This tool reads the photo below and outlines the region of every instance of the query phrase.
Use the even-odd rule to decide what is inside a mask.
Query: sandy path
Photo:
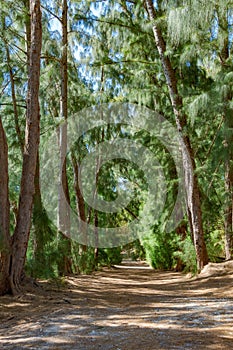
[[[225,349],[233,349],[233,273],[215,277],[205,275],[197,279],[189,279],[182,274],[171,272],[158,272],[141,266],[129,267],[116,268],[95,273],[91,276],[69,277],[64,287],[44,283],[40,283],[41,287],[31,288],[27,287],[28,291],[25,295],[18,298],[7,296],[0,298],[0,349],[10,349],[14,350],[25,349],[72,349],[87,350],[92,349],[115,350],[188,349]]]

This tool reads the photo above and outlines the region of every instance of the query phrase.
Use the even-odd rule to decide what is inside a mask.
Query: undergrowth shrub
[[[185,239],[183,240],[182,241],[180,236],[177,236],[177,245],[178,249],[173,254],[174,257],[180,259],[184,267],[184,272],[192,272],[190,273],[195,274],[197,273],[197,269],[196,256],[194,245],[190,236],[188,234]]]
[[[172,269],[174,261],[173,256],[175,248],[174,242],[171,236],[173,234],[164,232],[163,233],[158,230],[154,229],[153,231],[147,234],[142,237],[141,242],[145,251],[146,261],[155,269]]]

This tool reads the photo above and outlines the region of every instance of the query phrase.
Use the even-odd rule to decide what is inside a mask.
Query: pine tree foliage
[[[179,93],[183,100],[182,111],[188,116],[185,131],[191,141],[197,166],[196,172],[199,178],[205,235],[210,256],[213,261],[224,255],[224,217],[226,220],[226,202],[231,200],[232,189],[226,186],[226,169],[231,170],[232,156],[232,130],[231,117],[232,113],[233,69],[232,59],[233,37],[233,10],[232,1],[182,0],[153,1],[158,15],[152,24],[149,19],[142,0],[109,0],[103,1],[68,0],[68,114],[74,115],[86,107],[107,102],[131,102],[154,109],[173,123],[173,113],[160,59],[155,47],[151,25],[155,24],[162,30],[166,43],[166,54],[174,68]],[[0,28],[0,75],[1,97],[0,112],[8,143],[10,175],[11,233],[13,233],[17,212],[22,164],[22,143],[25,127],[28,60],[28,0],[7,1],[1,1]],[[74,145],[73,150],[78,166],[89,152],[104,139],[112,143],[117,137],[130,139],[140,143],[152,152],[162,165],[166,180],[167,192],[164,212],[159,219],[141,241],[148,259],[155,268],[171,268],[180,257],[189,269],[195,270],[195,254],[190,258],[188,253],[193,243],[187,228],[185,238],[177,232],[165,233],[165,223],[173,208],[177,192],[177,175],[174,163],[167,149],[144,131],[133,132],[120,125],[97,128],[84,135]],[[42,0],[43,39],[41,55],[40,102],[41,124],[41,146],[49,138],[54,129],[60,125],[60,64],[62,55],[61,34],[61,1]],[[100,227],[112,226],[116,227],[131,221],[137,216],[145,201],[147,186],[144,175],[136,165],[119,159],[106,163],[100,170],[98,187],[99,195],[106,200],[114,200],[117,196],[116,188],[120,181],[130,182],[133,198],[127,208],[116,214],[96,213],[84,202],[86,219],[94,224],[97,215]],[[47,215],[45,207],[34,211],[26,270],[34,276],[47,277],[58,273],[60,251],[54,228]],[[89,248],[84,252],[78,243],[72,241],[73,268],[78,272],[90,272],[100,264],[120,261],[122,247],[115,250],[99,250],[98,262],[96,262],[94,248]],[[78,213],[77,196],[75,192],[75,179],[72,161],[69,153],[67,165],[68,179],[72,209]],[[43,264],[46,260],[49,269],[43,272]],[[38,242],[42,243],[38,250]]]

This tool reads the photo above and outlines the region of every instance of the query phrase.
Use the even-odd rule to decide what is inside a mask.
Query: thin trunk
[[[98,250],[99,243],[98,226],[98,212],[96,209],[94,212],[94,224],[95,230],[94,228],[95,234],[95,241],[94,258],[96,268],[98,265],[99,248]]]
[[[66,124],[63,124],[60,128],[59,133],[60,155],[60,166],[59,183],[59,187],[58,220],[58,227],[60,232],[64,235],[68,237],[70,236],[70,201],[68,184],[66,164],[67,138],[67,131]]]
[[[60,127],[59,132],[60,156],[60,175],[59,194],[58,223],[59,231],[61,234],[61,238],[65,244],[65,249],[63,257],[64,266],[60,266],[60,274],[68,274],[72,272],[71,253],[70,228],[70,198],[68,185],[67,172],[67,155],[66,157],[67,149],[67,130],[68,108],[68,84],[67,61],[68,30],[67,29],[67,19],[68,11],[67,0],[62,0],[62,17],[61,21],[62,25],[62,46],[61,69],[61,87],[60,110],[60,114],[63,122]]]
[[[17,103],[15,91],[15,84],[13,71],[11,65],[10,54],[8,45],[6,45],[7,62],[9,70],[11,86],[12,105],[13,105],[14,116],[15,128],[18,140],[19,145],[21,150],[22,156],[23,154],[24,146],[24,142],[20,128],[19,124],[19,120]]]
[[[6,56],[9,73],[10,78],[11,92],[13,110],[14,114],[14,118],[15,128],[18,140],[22,155],[23,155],[24,143],[24,142],[20,128],[19,121],[18,112],[17,101],[15,91],[15,82],[14,75],[11,63],[11,59],[9,47],[9,43],[8,43],[7,39],[4,39],[5,48],[6,52]],[[2,23],[3,31],[5,31],[6,27],[5,21],[7,20],[3,16],[2,20]]]
[[[227,153],[225,163],[225,189],[226,193],[225,212],[225,252],[226,260],[232,259],[233,255],[233,134],[232,129],[233,131],[233,126],[232,109],[228,106],[225,111],[225,143],[224,143],[227,148]],[[230,101],[226,101],[227,106]]]
[[[38,151],[37,160],[35,178],[34,185],[35,183],[35,191],[33,201],[33,224],[35,231],[33,250],[34,259],[35,261],[36,267],[40,269],[43,265],[43,261],[44,243],[44,236],[43,238],[44,231],[40,226],[40,222],[38,221],[38,217],[42,218],[43,215],[45,215],[42,201],[40,185],[40,168],[39,153]]]
[[[187,223],[184,221],[179,224],[179,225],[176,229],[176,235],[177,233],[180,237],[181,241],[184,241],[187,235]],[[178,256],[176,260],[176,262],[175,271],[179,272],[183,270],[185,267],[185,265],[181,258]]]
[[[99,221],[98,214],[98,210],[94,209],[94,238],[95,242],[94,253],[94,259],[96,268],[98,268],[99,247],[99,231],[98,227]],[[97,190],[99,177],[99,172],[101,161],[101,154],[98,154],[96,161],[96,175],[95,179],[96,183],[96,190],[94,196],[94,202],[95,202],[97,194]],[[104,93],[104,89],[105,75],[104,68],[102,65],[101,70],[101,78],[100,93],[102,94]],[[104,126],[103,126],[99,136],[98,139],[98,143],[104,142],[105,137]],[[101,119],[103,119],[103,116],[101,111]]]
[[[228,260],[232,259],[233,255],[233,168],[232,159],[231,161],[227,161],[225,167],[225,183],[226,197],[225,218],[225,252],[226,260]]]
[[[229,87],[229,90],[224,99],[224,119],[225,137],[224,144],[227,151],[225,163],[225,189],[226,193],[225,208],[224,222],[225,230],[225,254],[226,260],[232,259],[233,255],[233,117],[232,119],[233,111],[230,106],[230,102],[232,99],[232,92]],[[226,62],[229,58],[229,49],[230,45],[229,38],[225,38],[224,44],[222,49],[219,55],[223,72],[227,66]],[[222,20],[221,27],[226,29],[228,26],[227,20],[226,18]]]
[[[153,4],[153,0],[145,0],[146,8],[150,19],[153,23],[153,31],[156,45],[159,55],[169,92],[169,94],[173,110],[178,131],[182,140],[181,144],[182,150],[183,165],[184,169],[187,204],[189,213],[188,217],[190,220],[190,228],[192,231],[196,253],[198,270],[201,270],[208,262],[208,256],[204,238],[202,222],[202,216],[200,198],[200,193],[197,178],[195,174],[195,168],[194,153],[187,135],[186,137],[183,130],[187,122],[187,117],[182,111],[183,103],[178,91],[178,86],[176,76],[170,60],[166,52],[166,45],[161,30],[155,22],[157,18],[157,13]]]
[[[94,209],[94,256],[95,264],[96,268],[98,264],[99,246],[99,233],[98,226],[99,222],[98,215],[98,210]],[[97,154],[96,163],[96,174],[95,178],[96,184],[96,188],[94,194],[93,203],[95,203],[98,192],[97,188],[98,188],[99,175],[99,171],[101,162],[101,153],[99,154]],[[103,125],[102,130],[100,130],[100,134],[98,138],[98,142],[104,142],[105,136],[104,127]],[[103,67],[102,70],[102,77],[101,82],[102,80],[102,85],[101,92],[103,92],[104,72]]]
[[[62,46],[61,69],[61,86],[60,109],[60,114],[62,119],[62,123],[59,130],[60,161],[60,170],[59,199],[59,209],[58,218],[59,230],[68,236],[69,236],[70,232],[70,217],[69,213],[70,205],[69,191],[68,186],[66,164],[67,142],[67,129],[68,107],[67,103],[68,93],[67,59],[67,1],[63,0],[62,3],[62,17],[61,21],[62,25]]]
[[[30,63],[30,56],[31,38],[31,25],[30,20],[30,0],[24,0],[24,5],[26,10],[27,8],[27,13],[25,17],[25,23],[24,21],[25,27],[25,47],[27,54],[27,70],[29,73]]]
[[[20,287],[28,243],[31,224],[31,219],[33,202],[34,188],[34,182],[39,144],[40,132],[40,120],[39,97],[40,69],[40,56],[42,41],[42,28],[41,19],[40,0],[32,0],[30,3],[31,25],[31,36],[30,59],[27,104],[26,130],[25,135],[25,145],[24,149],[19,204],[19,208],[17,217],[17,221],[13,237],[12,248],[12,260],[10,272],[11,293],[16,293],[20,291]]]
[[[67,183],[66,159],[67,147],[67,129],[68,107],[67,103],[68,93],[68,86],[67,63],[67,23],[67,0],[62,0],[62,17],[61,21],[62,27],[62,54],[60,64],[61,80],[60,111],[60,115],[62,122],[61,126],[59,128],[59,135],[60,157],[60,170],[59,201],[59,211],[58,215],[59,230],[68,235],[69,235],[69,193]]]
[[[76,197],[77,209],[78,214],[79,212],[80,224],[80,228],[79,228],[82,239],[81,241],[85,243],[82,245],[82,249],[84,252],[87,251],[87,232],[86,225],[87,219],[85,209],[85,203],[79,184],[79,165],[76,157],[73,151],[72,150],[71,155],[72,164],[74,175],[74,188]]]
[[[9,192],[8,181],[9,183],[8,174],[8,149],[6,137],[3,127],[1,117],[0,120],[0,295],[7,293],[10,289],[9,281],[8,276],[9,278],[10,258],[11,254],[10,231],[10,213]]]

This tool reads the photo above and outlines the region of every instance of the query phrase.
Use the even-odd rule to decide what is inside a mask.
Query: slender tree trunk
[[[225,165],[225,189],[226,193],[225,208],[224,227],[225,225],[225,254],[226,260],[232,259],[233,255],[233,116],[233,110],[230,106],[230,102],[232,99],[232,91],[229,90],[224,99],[224,121],[225,137],[224,144],[227,150],[226,154]],[[220,53],[220,59],[223,71],[225,71],[227,66],[227,62],[226,62],[229,58],[229,46],[230,44],[228,36],[225,40],[223,47]],[[224,28],[228,28],[228,19],[225,18],[220,24]]]
[[[95,234],[95,241],[94,258],[95,263],[96,269],[98,265],[99,249],[99,242],[98,225],[98,212],[96,209],[94,212],[94,224],[95,230],[94,228]]]
[[[27,69],[29,73],[30,63],[30,56],[31,38],[31,27],[30,10],[30,0],[23,0],[25,8],[27,11],[25,18],[25,23],[24,21],[25,27],[25,47],[27,54]]]
[[[61,69],[61,87],[60,110],[60,114],[62,119],[62,123],[59,129],[60,160],[60,181],[59,188],[58,223],[59,231],[61,235],[61,239],[64,243],[63,246],[65,247],[63,255],[63,262],[60,267],[60,274],[67,274],[72,273],[71,252],[70,229],[70,198],[68,185],[67,172],[67,155],[66,157],[67,149],[67,130],[68,108],[68,84],[67,61],[67,52],[68,38],[67,21],[68,11],[67,0],[62,0],[62,17],[61,21],[62,25],[62,46]]]
[[[233,209],[232,211],[233,205],[233,191],[232,193],[233,185],[233,171],[232,160],[231,162],[227,162],[226,166],[225,175],[225,181],[226,197],[227,201],[225,211],[225,252],[226,260],[228,260],[232,259],[233,255]]]
[[[39,97],[40,65],[40,56],[42,41],[42,28],[41,19],[40,0],[31,0],[30,3],[31,25],[31,36],[30,59],[27,104],[27,116],[26,121],[25,144],[23,158],[23,164],[21,182],[19,204],[19,208],[17,217],[17,221],[13,237],[12,248],[12,259],[10,269],[10,281],[12,294],[20,291],[20,287],[28,243],[30,230],[34,190],[34,182],[40,134],[40,120]]]
[[[15,128],[18,140],[19,145],[21,150],[22,155],[23,155],[24,143],[24,139],[23,141],[22,135],[19,124],[19,120],[17,103],[15,91],[15,84],[13,71],[11,66],[11,62],[9,48],[7,44],[6,46],[7,62],[9,69],[10,79],[11,85],[11,89],[12,103],[14,112],[14,116]]]
[[[82,237],[83,237],[82,242],[84,242],[83,246],[82,244],[82,249],[84,252],[87,251],[87,234],[86,225],[87,219],[85,209],[85,204],[84,200],[79,184],[79,166],[78,161],[73,151],[72,150],[71,155],[72,164],[74,175],[74,188],[76,197],[77,209],[78,214],[79,212],[79,217],[81,221],[79,230]]]
[[[20,129],[17,102],[15,90],[15,81],[14,74],[11,62],[11,58],[8,40],[4,38],[4,41],[6,53],[7,64],[9,72],[11,89],[11,94],[12,102],[14,117],[15,128],[18,141],[22,155],[23,155],[24,144],[24,140],[22,136],[22,133]],[[6,23],[5,25],[6,20],[4,16],[2,18],[2,27],[4,32],[6,28]]]
[[[71,154],[73,170],[74,172],[74,186],[76,197],[78,210],[80,217],[81,220],[85,222],[86,222],[85,204],[83,196],[79,186],[79,167],[78,162],[74,154],[74,152],[71,153]]]
[[[179,235],[181,240],[184,241],[187,235],[187,226],[186,222],[182,221],[176,229],[176,234],[178,234]],[[176,271],[179,272],[183,270],[185,266],[181,258],[179,257],[177,257],[177,260],[175,268]]]
[[[233,131],[233,124],[232,111],[229,107],[225,114],[225,129],[226,127],[225,136],[225,145],[227,148],[227,154],[225,164],[225,189],[226,193],[225,214],[225,252],[226,260],[232,259],[233,255],[233,134],[232,129]]]
[[[35,183],[35,191],[33,199],[33,223],[35,234],[34,236],[33,253],[36,266],[39,269],[37,271],[41,269],[44,263],[43,261],[44,247],[44,231],[43,227],[41,230],[40,219],[38,218],[41,218],[45,215],[42,201],[40,185],[40,168],[39,153],[38,151],[37,160],[35,178],[34,185]]]
[[[178,89],[176,76],[170,60],[166,52],[166,45],[161,31],[155,21],[157,18],[157,13],[153,4],[153,0],[145,0],[146,8],[150,19],[153,23],[153,31],[156,45],[159,55],[169,92],[169,94],[173,110],[178,131],[182,141],[181,143],[185,182],[187,205],[189,213],[188,217],[190,221],[190,228],[192,232],[196,253],[198,270],[201,270],[208,262],[208,256],[204,238],[202,219],[202,215],[200,199],[200,194],[197,177],[195,174],[195,166],[194,153],[187,135],[186,137],[183,131],[188,119],[182,110],[183,105],[182,98],[179,94]]]
[[[60,157],[60,170],[59,199],[59,211],[58,216],[59,230],[68,236],[70,232],[70,217],[69,213],[70,205],[69,191],[68,186],[66,164],[67,142],[67,130],[68,108],[68,86],[67,63],[67,46],[68,42],[67,37],[67,0],[63,0],[62,3],[62,46],[61,69],[61,85],[60,108],[60,112],[62,123],[59,129],[59,135]]]
[[[8,172],[8,149],[6,137],[3,127],[1,117],[0,118],[0,295],[7,293],[10,289],[9,280],[9,272],[11,251],[10,232],[9,223],[10,225],[10,205],[9,201]]]

